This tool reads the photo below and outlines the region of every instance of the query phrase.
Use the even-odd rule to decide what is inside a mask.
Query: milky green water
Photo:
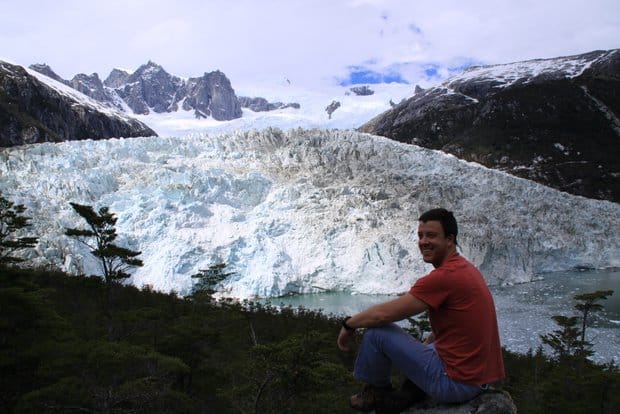
[[[606,300],[599,302],[605,309],[592,316],[586,338],[595,344],[595,359],[600,362],[614,359],[620,362],[620,269],[608,270],[569,271],[541,274],[542,280],[528,283],[502,287],[496,286],[491,288],[495,301],[502,343],[513,351],[522,352],[537,348],[541,342],[540,335],[549,333],[559,328],[550,317],[560,314],[568,316],[576,315],[574,295],[601,290],[615,290],[614,294]],[[326,293],[322,294],[302,295],[269,299],[272,305],[297,307],[302,306],[307,309],[320,310],[324,313],[339,315],[353,314],[373,305],[394,298],[386,295],[353,295],[346,293]]]

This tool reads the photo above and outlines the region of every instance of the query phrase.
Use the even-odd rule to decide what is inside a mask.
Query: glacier
[[[0,149],[0,190],[5,198],[26,206],[33,226],[27,232],[40,238],[37,248],[24,253],[31,264],[59,268],[73,274],[100,274],[97,264],[83,244],[64,235],[64,229],[86,224],[70,207],[69,202],[109,208],[118,218],[119,244],[142,252],[143,267],[134,269],[130,283],[185,295],[192,287],[191,275],[221,261],[235,273],[221,284],[220,295],[237,298],[274,297],[300,293],[341,292],[368,294],[395,294],[403,292],[432,268],[422,261],[417,246],[417,217],[425,210],[439,206],[453,210],[458,220],[460,252],[480,267],[490,285],[507,285],[535,280],[544,272],[581,268],[620,268],[620,205],[571,195],[439,152],[347,129],[268,129],[242,130],[219,134],[195,133],[180,137],[156,137],[38,144]]]

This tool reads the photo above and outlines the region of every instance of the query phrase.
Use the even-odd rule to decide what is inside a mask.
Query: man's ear
[[[450,240],[452,243],[452,244],[456,245],[455,240],[455,235],[453,234],[448,234],[447,236],[446,234],[446,239]]]

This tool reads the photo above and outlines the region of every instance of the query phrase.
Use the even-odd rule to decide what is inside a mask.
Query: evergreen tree
[[[73,208],[80,216],[84,218],[89,229],[67,228],[65,232],[67,236],[74,237],[90,248],[91,252],[100,262],[104,278],[107,284],[110,284],[129,277],[128,270],[132,267],[143,266],[143,261],[137,258],[142,252],[132,250],[119,246],[114,243],[117,237],[115,226],[117,219],[114,214],[110,212],[108,207],[101,207],[97,213],[91,206],[70,203]]]
[[[0,192],[0,264],[17,263],[24,261],[24,259],[14,256],[14,252],[23,249],[35,247],[38,242],[38,238],[34,237],[16,237],[15,233],[30,226],[29,220],[32,218],[23,215],[26,209],[23,205],[17,205],[3,197]]]
[[[579,302],[573,307],[581,312],[581,326],[579,329],[579,317],[575,316],[569,317],[560,315],[556,315],[552,317],[561,328],[547,335],[540,335],[543,343],[550,346],[554,351],[557,358],[561,360],[565,360],[573,358],[584,359],[593,355],[592,346],[594,345],[586,339],[586,329],[588,325],[588,317],[591,312],[603,310],[603,306],[595,302],[606,299],[613,294],[613,290],[608,290],[576,295],[573,298]]]
[[[588,347],[579,340],[580,333],[577,327],[578,321],[577,316],[569,317],[561,315],[555,315],[551,318],[561,327],[549,334],[541,335],[542,342],[552,348],[557,358],[561,361],[568,359],[579,354],[585,357],[591,355],[591,350],[588,355],[584,355],[582,351]]]
[[[207,270],[199,270],[199,272],[191,276],[192,279],[196,279],[197,281],[192,288],[192,297],[195,299],[204,298],[210,301],[213,294],[217,291],[216,289],[217,285],[228,277],[235,274],[232,272],[226,272],[225,270],[227,265],[224,263],[217,263],[219,264],[211,265]]]
[[[588,317],[591,312],[599,311],[603,309],[603,306],[595,302],[602,300],[606,300],[608,296],[613,295],[613,290],[606,290],[604,291],[597,291],[574,296],[575,299],[580,302],[575,305],[576,309],[581,312],[582,323],[581,330],[581,343],[586,343],[586,328],[588,324]]]

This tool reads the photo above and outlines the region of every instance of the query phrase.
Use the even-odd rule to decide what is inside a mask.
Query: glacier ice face
[[[573,196],[438,152],[348,130],[289,130],[268,129],[219,135],[197,134],[179,138],[142,138],[38,144],[0,150],[0,191],[11,200],[26,206],[34,224],[29,233],[41,237],[37,249],[28,253],[31,263],[56,266],[72,273],[101,273],[83,245],[63,235],[65,228],[83,225],[68,202],[108,207],[118,218],[119,244],[141,252],[145,265],[133,271],[132,284],[185,294],[191,287],[191,275],[222,260],[236,273],[223,283],[222,294],[240,298],[329,291],[386,294],[405,292],[413,282],[432,268],[421,260],[416,241],[417,218],[425,209],[442,206],[454,211],[459,223],[459,242],[463,254],[479,266],[490,284],[506,284],[530,281],[540,272],[581,267],[620,267],[620,205]]]

